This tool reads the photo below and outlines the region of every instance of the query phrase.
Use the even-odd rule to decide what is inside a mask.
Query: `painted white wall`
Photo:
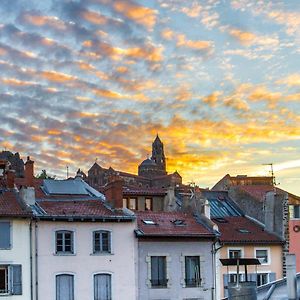
[[[134,234],[135,222],[120,223],[86,222],[59,222],[39,221],[37,230],[38,240],[38,288],[38,300],[51,300],[55,299],[55,276],[60,273],[69,273],[75,276],[74,286],[75,294],[75,300],[94,299],[93,275],[96,273],[105,272],[112,274],[112,297],[116,300],[132,300],[137,299],[137,294],[135,280],[136,273],[135,256],[137,252],[137,242]],[[64,256],[60,255],[55,255],[55,231],[61,229],[74,231],[75,255]],[[102,255],[92,255],[92,232],[95,230],[110,230],[112,233],[112,254]]]
[[[0,249],[0,265],[15,264],[22,264],[22,295],[13,295],[5,296],[1,295],[0,298],[2,300],[30,300],[31,295],[30,288],[30,277],[31,279],[30,270],[30,232],[29,227],[30,221],[21,219],[2,219],[1,217],[1,221],[7,221],[11,222],[11,249],[3,250]]]

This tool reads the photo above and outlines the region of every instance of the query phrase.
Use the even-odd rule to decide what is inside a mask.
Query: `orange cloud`
[[[152,30],[156,23],[156,16],[157,12],[154,10],[147,7],[141,6],[123,1],[117,1],[119,0],[115,1],[114,2],[113,6],[116,11],[122,14],[128,18],[132,20],[138,24],[142,25],[148,29],[148,30]]]
[[[22,81],[15,78],[3,78],[2,81],[3,83],[13,86],[32,86],[37,84],[37,83],[26,81]]]
[[[190,7],[184,7],[180,10],[188,16],[192,18],[200,17],[199,16],[202,9],[201,5],[197,3],[193,3],[192,6],[193,7],[188,8]]]
[[[125,97],[127,96],[124,96],[119,93],[112,91],[104,89],[93,89],[94,94],[100,97],[116,99],[120,99]]]
[[[94,24],[101,25],[103,25],[107,23],[107,18],[100,14],[96,12],[86,10],[86,11],[81,12],[81,16],[86,20]]]
[[[286,85],[290,87],[296,86],[300,86],[300,75],[299,73],[295,73],[290,75],[285,78],[281,79],[275,82],[278,84],[282,84]]]
[[[44,71],[43,73],[42,71],[40,75],[46,79],[53,82],[62,83],[76,80],[76,77],[66,74],[53,71]]]
[[[54,129],[50,129],[46,132],[50,135],[52,135],[56,136],[61,135],[62,132],[59,130]]]
[[[66,27],[63,21],[59,20],[57,17],[53,16],[36,15],[28,13],[26,13],[23,15],[23,19],[28,23],[38,27],[47,26],[47,25],[55,28],[59,30],[66,30]]]
[[[256,38],[256,35],[250,32],[242,31],[238,29],[230,29],[229,32],[229,34],[235,38],[240,42],[243,44],[248,45],[249,45],[253,44]]]
[[[177,35],[177,46],[180,47],[185,47],[190,48],[196,50],[203,50],[207,52],[208,52],[212,51],[214,46],[213,42],[209,41],[199,40],[197,41],[187,40],[184,34],[181,34]]]

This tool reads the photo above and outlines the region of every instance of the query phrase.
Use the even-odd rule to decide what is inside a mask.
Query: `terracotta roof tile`
[[[197,222],[196,218],[193,215],[179,212],[148,212],[137,212],[137,222],[138,230],[141,232],[142,236],[161,237],[212,237],[215,235],[201,224]],[[145,224],[144,220],[152,220],[156,225],[149,225]],[[183,225],[175,225],[174,220],[183,220]]]
[[[243,186],[241,185],[237,187],[239,188],[239,189],[247,193],[253,197],[260,201],[263,201],[267,192],[274,191],[274,187],[269,185],[245,185]],[[276,193],[281,194],[288,193],[283,190],[279,188],[275,187]]]
[[[17,199],[15,192],[11,191],[5,191],[0,194],[0,217],[4,216],[27,217],[31,216],[31,214],[24,209],[22,208]]]
[[[282,243],[281,239],[275,235],[270,233],[266,232],[263,227],[251,220],[245,217],[239,216],[241,217],[228,217],[212,219],[212,221],[218,225],[220,233],[221,233],[220,240],[221,243],[226,243],[230,244],[239,243],[249,244],[268,243],[275,243],[279,244]]]

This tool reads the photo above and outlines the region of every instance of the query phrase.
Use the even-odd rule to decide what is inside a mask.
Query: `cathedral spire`
[[[160,171],[162,171],[162,173],[166,174],[166,161],[165,157],[163,144],[158,135],[158,133],[153,143],[152,144],[152,155],[151,159],[156,163]]]

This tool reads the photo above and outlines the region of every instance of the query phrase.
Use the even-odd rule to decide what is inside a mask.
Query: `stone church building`
[[[138,175],[128,173],[111,168],[102,168],[96,161],[94,164],[88,171],[88,175],[85,179],[90,185],[97,189],[102,189],[100,188],[107,184],[110,177],[116,175],[120,176],[124,181],[125,186],[134,187],[147,187],[166,188],[172,186],[178,186],[182,185],[182,178],[176,170],[173,174],[168,174],[166,170],[166,158],[164,152],[164,146],[158,135],[157,135],[152,145],[152,154],[151,158],[146,158],[138,167]],[[81,173],[83,176],[85,175]]]

